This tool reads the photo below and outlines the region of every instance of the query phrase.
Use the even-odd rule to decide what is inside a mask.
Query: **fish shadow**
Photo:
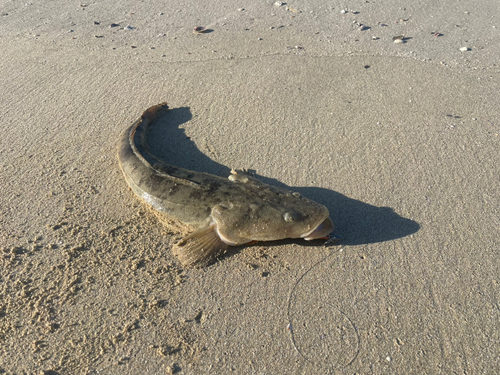
[[[255,177],[267,184],[298,192],[305,197],[312,199],[326,206],[335,225],[334,233],[342,238],[339,243],[343,245],[360,245],[388,241],[404,237],[414,233],[420,229],[420,225],[413,220],[401,216],[389,207],[377,207],[349,197],[332,190],[316,187],[290,187],[273,178],[269,178],[253,173]],[[229,175],[231,169],[214,161],[202,152],[190,139],[180,126],[192,119],[192,115],[188,107],[181,107],[170,110],[152,125],[148,134],[147,140],[151,153],[165,162],[180,167],[200,172],[205,172],[224,177]],[[299,243],[305,245],[317,246],[319,241],[290,240],[285,242]]]
[[[327,189],[315,187],[288,187],[280,183],[272,183],[271,179],[257,177],[270,185],[278,186],[299,192],[300,194],[326,206],[330,212],[330,216],[335,226],[334,234],[340,237],[339,244],[344,245],[360,245],[388,241],[402,238],[417,232],[421,227],[416,221],[403,217],[395,212],[391,207],[380,207],[368,204],[358,200],[350,198],[338,192]],[[319,241],[311,241],[311,245],[317,246]]]

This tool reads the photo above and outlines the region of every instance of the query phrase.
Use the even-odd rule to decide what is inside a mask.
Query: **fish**
[[[302,238],[308,241],[316,239],[326,239],[334,229],[334,225],[325,206],[307,198],[296,192],[266,184],[242,170],[232,170],[230,175],[226,178],[203,172],[193,171],[168,164],[151,153],[147,144],[147,134],[151,124],[165,114],[169,109],[168,104],[164,102],[146,109],[139,119],[122,133],[118,146],[118,162],[128,185],[141,201],[151,208],[169,223],[174,223],[186,233],[173,247],[173,252],[184,267],[204,267],[212,263],[231,246],[238,246],[263,241],[272,241],[293,238]]]

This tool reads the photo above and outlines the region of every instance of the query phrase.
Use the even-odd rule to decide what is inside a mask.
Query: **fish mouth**
[[[308,241],[316,239],[324,239],[334,230],[334,226],[332,220],[328,217],[322,222],[314,229],[312,231],[302,235],[301,238],[303,238]]]

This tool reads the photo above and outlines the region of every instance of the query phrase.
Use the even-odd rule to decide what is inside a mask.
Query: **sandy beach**
[[[500,4],[496,0],[428,3],[359,1],[323,3],[317,0],[290,2],[250,2],[210,1],[187,8],[183,2],[63,2],[5,0],[0,3],[0,106],[2,135],[0,145],[0,374],[500,374],[500,67]],[[150,150],[170,164],[226,177],[232,168],[247,168],[267,184],[288,188],[327,206],[342,242],[324,247],[321,241],[286,240],[235,247],[210,267],[185,270],[170,250],[180,237],[139,201],[126,185],[116,157],[118,137],[148,107],[166,101],[172,109],[150,132]],[[193,34],[196,26],[206,27],[207,33]]]

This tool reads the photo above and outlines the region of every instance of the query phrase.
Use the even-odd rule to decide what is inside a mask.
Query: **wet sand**
[[[68,374],[325,373],[498,373],[500,369],[500,265],[498,260],[500,215],[499,96],[499,6],[496,1],[450,3],[446,5],[356,3],[350,8],[341,3],[301,2],[276,6],[273,2],[252,4],[217,1],[186,10],[181,3],[148,5],[20,3],[12,1],[0,6],[2,140],[0,146],[0,373]],[[204,269],[184,269],[170,251],[179,236],[139,203],[124,181],[115,155],[119,134],[149,106],[168,100],[172,110],[154,127],[150,146],[154,153],[175,165],[225,176],[231,168],[249,168],[266,183],[288,187],[327,206],[343,242],[331,247],[303,241],[282,241],[235,248],[214,265]],[[195,36],[193,27],[206,26],[210,32]],[[392,43],[397,35],[406,36],[403,44]]]

